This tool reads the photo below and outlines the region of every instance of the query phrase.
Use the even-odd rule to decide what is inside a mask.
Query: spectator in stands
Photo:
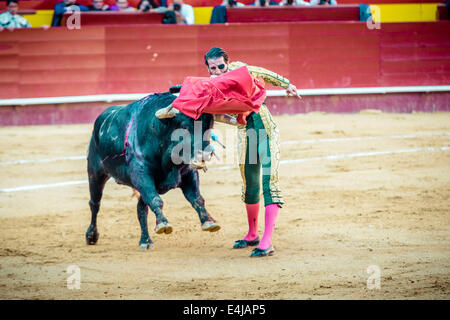
[[[250,4],[250,6],[261,7],[276,6],[280,5],[276,1],[272,0],[266,1],[268,0],[256,0],[256,1]]]
[[[294,6],[296,5],[295,0],[284,0],[278,5],[283,6]]]
[[[116,4],[111,6],[110,9],[112,11],[131,12],[137,11],[135,10],[137,9],[129,5],[128,0],[116,0]]]
[[[310,4],[313,5],[337,5],[337,1],[335,0],[310,0]]]
[[[283,6],[309,6],[311,5],[310,2],[302,0],[284,0],[278,5]]]
[[[105,1],[101,0],[93,0],[91,5],[88,7],[90,11],[108,11],[110,10],[108,5],[103,2]]]
[[[167,10],[166,8],[161,6],[161,7],[153,0],[141,0],[137,7],[138,11],[141,12],[164,12]]]
[[[187,4],[183,3],[183,0],[174,0],[174,4],[171,7],[171,11],[172,9],[175,13],[177,20],[177,24],[186,24],[190,25],[194,24],[195,20],[194,14],[194,10],[192,6]]]
[[[31,27],[31,26],[27,19],[23,17],[18,14],[19,5],[17,0],[7,0],[7,12],[0,14],[0,32],[5,28],[12,30],[16,28],[27,28]]]
[[[245,4],[238,2],[235,0],[224,0],[221,5],[223,6],[230,7],[245,7]]]
[[[88,11],[89,9],[88,7],[81,5],[76,4],[76,0],[63,0],[65,1],[55,4],[54,10],[54,14],[52,22],[52,26],[60,26],[64,13],[68,12],[83,11]]]

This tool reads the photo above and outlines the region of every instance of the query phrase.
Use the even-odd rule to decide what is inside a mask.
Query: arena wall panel
[[[438,20],[437,9],[439,2],[433,3],[419,3],[381,4],[376,4],[376,5],[380,11],[380,22],[391,22],[434,21]]]
[[[54,11],[52,10],[35,10],[37,11],[33,14],[24,14],[23,17],[27,19],[33,28],[34,27],[41,27],[45,25],[47,26],[51,26]]]
[[[230,23],[266,22],[282,22],[305,21],[359,21],[359,5],[344,5],[342,6],[323,6],[281,7],[271,6],[273,7],[261,7],[227,8],[227,22]]]
[[[165,91],[172,85],[180,84],[186,76],[207,76],[203,58],[204,53],[212,46],[225,47],[233,59],[264,67],[284,75],[301,89],[395,86],[450,85],[450,21],[413,23],[382,23],[379,30],[370,30],[363,22],[306,22],[298,23],[177,26],[152,25],[132,26],[85,27],[79,30],[69,30],[64,28],[38,29],[24,29],[0,33],[0,95],[1,99],[95,94],[134,93]]]
[[[363,110],[379,110],[383,112],[408,113],[415,111],[429,112],[446,111],[450,111],[450,107],[449,102],[445,103],[450,97],[450,92],[432,93],[399,93],[379,95],[377,94],[351,95],[306,96],[299,102],[292,98],[282,97],[275,97],[269,98],[267,103],[273,115],[316,112],[345,113],[352,113],[359,112]]]
[[[194,11],[194,18],[195,24],[209,24],[211,19],[213,7],[211,6],[205,6],[203,7],[193,7]]]

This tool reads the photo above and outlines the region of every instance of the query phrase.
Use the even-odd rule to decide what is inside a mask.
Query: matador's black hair
[[[229,59],[227,52],[221,48],[217,47],[212,47],[205,55],[205,63],[208,67],[208,60],[210,59],[214,59],[222,57],[224,58],[225,63],[228,63]]]

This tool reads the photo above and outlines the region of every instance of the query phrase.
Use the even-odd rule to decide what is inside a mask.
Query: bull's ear
[[[169,91],[173,94],[174,93],[179,93],[181,89],[182,85],[177,85],[170,87]]]

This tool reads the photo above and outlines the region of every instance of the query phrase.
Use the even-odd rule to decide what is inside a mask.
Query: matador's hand
[[[289,84],[288,88],[286,90],[288,96],[296,96],[301,99],[301,97],[298,92],[296,86],[292,84]]]

